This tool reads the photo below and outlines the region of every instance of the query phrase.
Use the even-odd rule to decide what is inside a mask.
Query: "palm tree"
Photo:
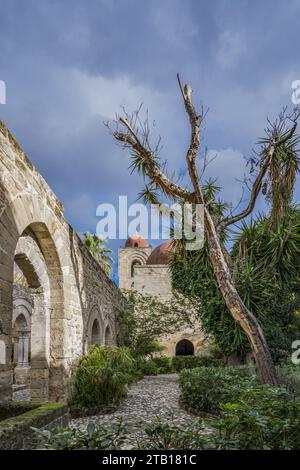
[[[110,254],[113,253],[111,249],[105,248],[105,240],[99,237],[95,234],[92,234],[88,232],[84,232],[84,236],[83,241],[86,247],[90,253],[96,260],[104,270],[107,275],[111,275],[112,267],[110,263],[113,263],[114,261]]]

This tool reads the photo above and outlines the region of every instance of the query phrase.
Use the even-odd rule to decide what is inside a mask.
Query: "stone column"
[[[14,348],[13,361],[14,365],[17,365],[18,361],[18,343],[19,339],[17,335],[15,335],[14,338]]]
[[[32,289],[32,294],[34,301],[34,309],[32,317],[31,330],[31,369],[30,373],[31,393],[31,400],[36,401],[45,402],[49,400],[49,364],[50,360],[49,355],[50,351],[49,344],[49,323],[50,313],[46,304],[43,291],[39,289]]]
[[[25,330],[23,331],[19,331],[15,342],[14,356],[14,360],[17,362],[14,373],[15,375],[15,384],[25,384],[29,382],[30,375],[29,352],[29,343],[30,331]]]
[[[23,336],[23,365],[24,367],[28,367],[29,365],[29,336],[30,332],[25,332]]]

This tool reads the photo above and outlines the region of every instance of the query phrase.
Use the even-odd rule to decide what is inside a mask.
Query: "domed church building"
[[[119,248],[118,258],[119,264],[119,287],[122,289],[133,290],[142,294],[154,296],[163,301],[169,301],[172,297],[172,289],[171,276],[168,266],[169,257],[172,249],[172,240],[165,241],[154,249],[149,244],[143,237],[137,236],[133,236],[127,239],[124,247]],[[196,355],[207,354],[209,351],[209,344],[202,331],[199,323],[194,328],[188,327],[182,331],[179,331],[174,334],[158,338],[164,349],[163,354],[168,356],[183,355]]]

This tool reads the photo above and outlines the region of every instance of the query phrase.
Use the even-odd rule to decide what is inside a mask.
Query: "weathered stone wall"
[[[107,331],[110,342],[114,342],[117,334],[116,329],[115,308],[121,305],[124,300],[119,291],[97,263],[90,255],[78,236],[65,219],[63,206],[42,177],[35,168],[4,124],[0,122],[0,401],[11,396],[12,373],[11,354],[12,343],[11,339],[13,302],[13,266],[15,258],[25,275],[31,289],[35,289],[40,298],[39,316],[45,318],[42,329],[44,337],[41,353],[42,360],[37,359],[36,376],[32,378],[36,382],[37,398],[55,401],[66,399],[68,391],[68,379],[72,363],[86,349],[91,333],[91,317],[98,319],[101,329],[101,342],[104,343]],[[48,382],[42,393],[42,397],[38,397],[38,391]]]
[[[136,266],[134,272],[133,285],[133,289],[141,293],[149,295],[157,296],[163,300],[169,300],[172,296],[172,289],[171,278],[169,270],[167,265],[145,265],[143,266]]]

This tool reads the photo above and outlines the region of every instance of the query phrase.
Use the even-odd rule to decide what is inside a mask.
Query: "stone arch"
[[[89,347],[93,344],[101,345],[103,342],[102,334],[103,330],[103,321],[102,316],[98,307],[99,306],[93,306],[88,317],[85,336],[85,350],[87,351]],[[95,332],[97,327],[97,333]],[[92,332],[94,328],[94,333]]]
[[[13,348],[12,361],[14,369],[14,373],[13,375],[15,384],[26,384],[30,387],[30,375],[31,353],[31,320],[33,308],[33,301],[30,293],[30,289],[26,288],[22,285],[14,284],[13,289],[13,315],[12,328],[13,326],[12,334]],[[20,317],[24,317],[27,325],[23,328],[19,328],[20,320],[19,322]]]
[[[0,243],[1,261],[0,284],[1,311],[0,324],[0,340],[4,340],[6,347],[6,363],[0,366],[1,381],[4,385],[0,391],[1,399],[9,398],[11,394],[11,353],[12,345],[11,336],[13,307],[12,303],[13,267],[15,256],[15,252],[19,238],[29,234],[36,240],[46,265],[50,288],[51,318],[50,333],[50,358],[51,362],[49,398],[53,400],[65,399],[66,393],[66,378],[64,339],[66,326],[64,308],[63,272],[61,268],[64,256],[60,241],[56,218],[45,204],[46,193],[43,200],[38,194],[20,192],[13,196],[13,192],[9,192],[14,184],[9,174],[4,186],[0,183]],[[19,263],[24,262],[29,270],[29,264],[25,258],[18,258]],[[32,278],[32,286],[36,281],[36,289],[38,284],[37,279]],[[4,181],[7,175],[1,175]]]
[[[141,260],[137,259],[134,259],[131,264],[131,277],[135,276],[134,275],[134,268],[137,266],[143,265],[142,264]]]
[[[111,325],[106,325],[105,332],[105,345],[113,345],[113,337],[112,330],[110,326]]]
[[[27,157],[5,125],[0,120],[0,343],[1,347],[0,362],[0,402],[12,397],[12,330],[14,263],[16,246],[20,237],[31,236],[35,241],[43,258],[49,284],[49,307],[50,327],[50,352],[49,399],[53,401],[66,399],[68,394],[68,382],[72,363],[84,350],[87,319],[92,305],[101,305],[101,314],[109,315],[112,326],[115,321],[115,315],[111,313],[114,307],[123,305],[123,298],[112,281],[107,277],[99,265],[91,256],[76,233],[65,219],[63,206],[52,190]],[[41,278],[42,274],[30,264],[31,258],[19,253],[18,263],[24,263],[23,270],[28,270],[27,274],[32,289],[42,289],[41,294],[45,295],[45,285]],[[99,319],[103,342],[104,335],[102,315]],[[21,275],[19,282],[27,285]]]
[[[16,318],[13,325],[13,341],[14,347],[13,362],[15,366],[14,373],[14,383],[19,384],[29,384],[30,382],[30,316],[29,319],[27,314],[25,317],[25,311],[19,313]]]
[[[139,248],[135,249],[134,248],[130,249],[126,249],[127,265],[126,272],[127,270],[127,274],[128,279],[132,279],[134,274],[134,270],[135,266],[139,266],[137,265],[144,266],[146,263],[148,258],[148,254],[140,249]]]
[[[91,345],[100,345],[101,343],[101,334],[99,320],[96,318],[95,318],[92,325],[91,334]]]
[[[31,318],[33,306],[33,302],[30,294],[29,289],[26,289],[26,298],[23,293],[25,290],[24,288],[20,289],[18,285],[14,285],[13,292],[13,325],[20,314],[24,315],[25,318],[28,325],[32,324],[31,323]]]
[[[29,327],[27,319],[24,314],[25,313],[19,313],[15,320],[14,324],[17,331],[21,331]]]
[[[176,348],[175,352],[176,356],[185,355],[194,355],[194,346],[192,342],[186,339],[182,339],[176,344]]]
[[[31,327],[26,334],[17,335],[19,344],[21,342],[19,349],[26,348],[26,353],[23,358],[26,365],[22,364],[22,360],[19,353],[19,358],[15,372],[15,379],[20,383],[21,378],[25,376],[23,367],[29,367],[28,361],[25,356],[29,356],[29,344],[30,346],[31,365],[30,372],[30,390],[32,400],[47,401],[49,397],[50,361],[50,336],[51,292],[47,264],[40,247],[31,228],[28,227],[18,241],[15,253],[15,262],[23,273],[26,279],[33,305],[31,319]]]

